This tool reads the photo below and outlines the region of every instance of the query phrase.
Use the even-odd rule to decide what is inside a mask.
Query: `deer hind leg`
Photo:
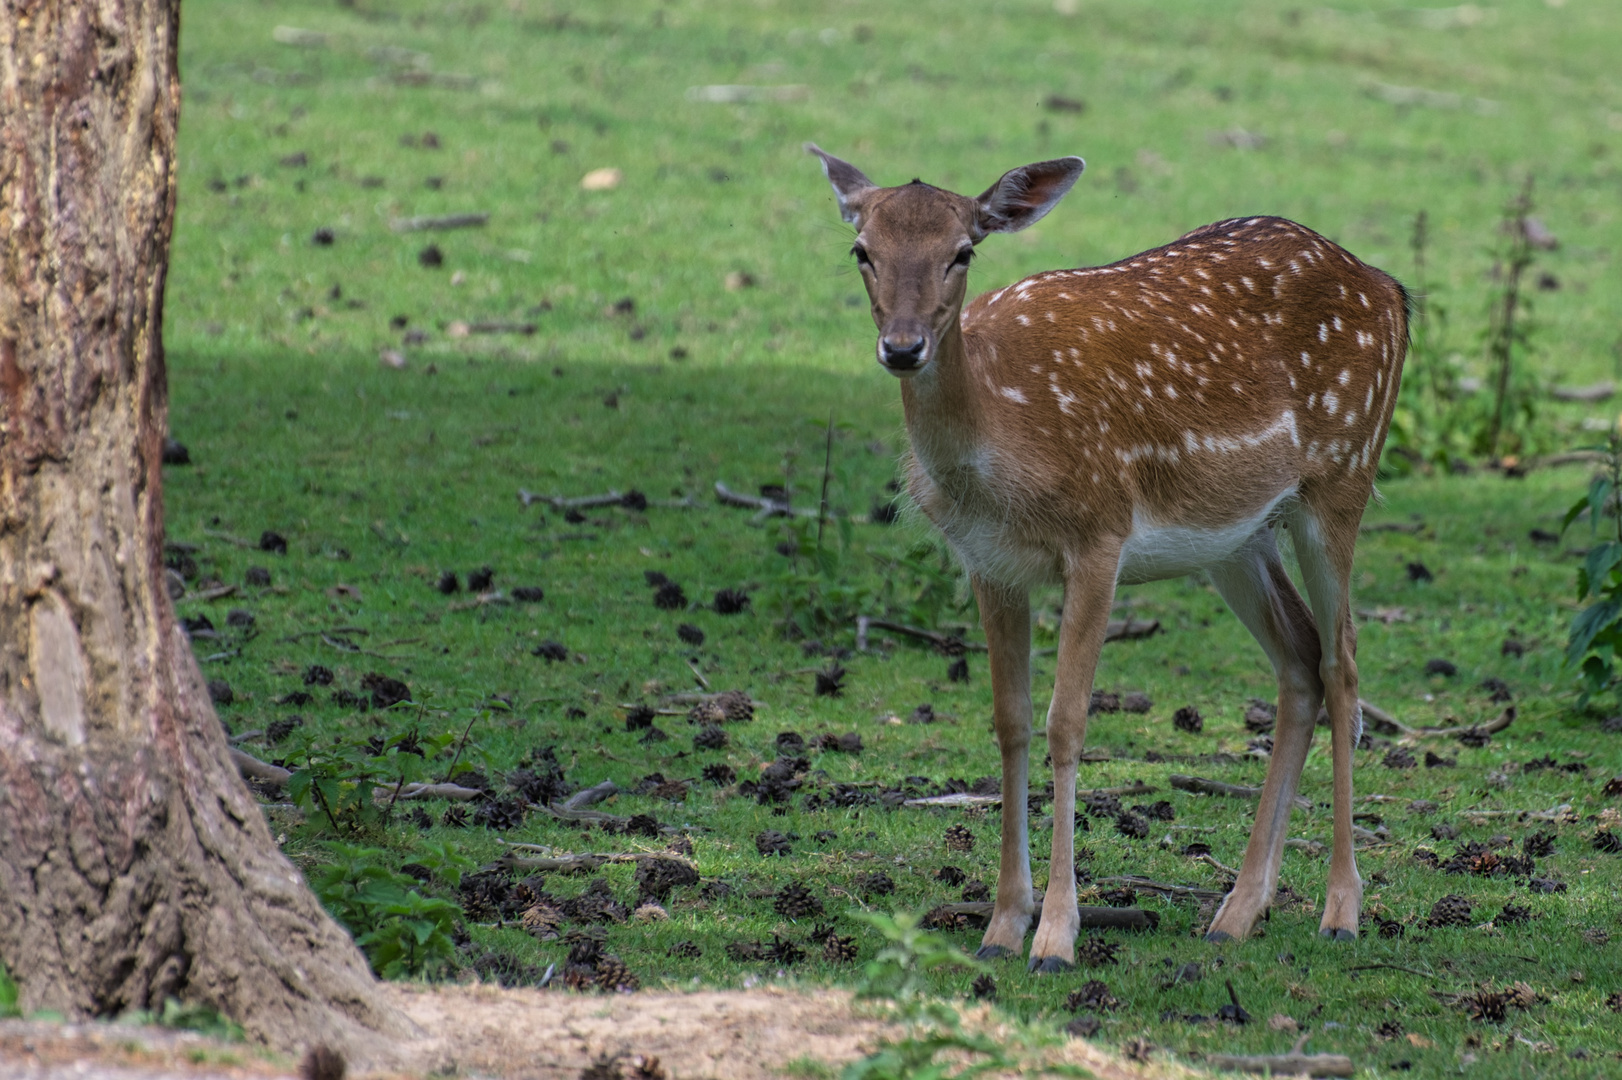
[[[1252,632],[1272,662],[1279,684],[1278,714],[1269,768],[1238,880],[1218,911],[1207,934],[1207,941],[1245,938],[1270,905],[1275,892],[1291,811],[1323,696],[1319,672],[1321,650],[1317,625],[1280,561],[1274,532],[1270,525],[1259,530],[1231,561],[1209,569],[1214,584],[1241,622]]]
[[[1119,559],[1119,550],[1094,552],[1067,567],[1055,687],[1048,715],[1048,743],[1054,775],[1054,822],[1050,866],[1040,925],[1033,939],[1029,966],[1032,971],[1059,972],[1075,967],[1075,939],[1079,928],[1074,861],[1074,821],[1078,765],[1084,745],[1093,680],[1107,629]]]
[[[993,697],[993,720],[1002,763],[1002,792],[1000,866],[994,911],[976,956],[984,959],[1023,954],[1025,935],[1035,910],[1030,865],[1027,814],[1029,755],[1032,726],[1029,659],[1030,647],[1030,609],[1027,591],[1001,588],[976,577],[972,579],[988,644]]]
[[[1328,885],[1320,934],[1337,941],[1356,938],[1363,887],[1357,871],[1352,834],[1353,754],[1361,735],[1362,719],[1358,696],[1358,674],[1355,660],[1356,632],[1351,619],[1349,584],[1362,506],[1350,509],[1334,507],[1301,507],[1291,518],[1292,538],[1319,632],[1322,656],[1319,669],[1331,728],[1333,781],[1333,843]]]

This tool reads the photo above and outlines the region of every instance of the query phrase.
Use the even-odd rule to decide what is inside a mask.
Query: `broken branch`
[[[398,232],[433,230],[444,230],[469,227],[482,226],[488,222],[490,215],[486,211],[438,216],[421,216],[391,220],[391,230]]]
[[[1262,788],[1230,784],[1205,778],[1180,774],[1174,774],[1168,779],[1172,787],[1193,793],[1242,798],[1259,799],[1262,793]],[[1310,810],[1313,805],[1311,801],[1297,794],[1292,801],[1297,808]]]
[[[289,770],[260,760],[232,746],[229,751],[233,763],[237,768],[240,774],[246,778],[253,778],[284,786],[288,783],[292,774]]]

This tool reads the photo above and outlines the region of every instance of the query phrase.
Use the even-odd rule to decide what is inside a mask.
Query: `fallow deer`
[[[973,199],[922,182],[881,189],[855,167],[807,144],[820,159],[844,219],[857,230],[852,252],[870,296],[879,364],[898,378],[910,444],[909,494],[946,537],[969,572],[989,649],[995,731],[1002,758],[1002,836],[997,897],[979,956],[1021,955],[1034,910],[1027,830],[1028,752],[1032,734],[1029,589],[1061,582],[1064,592],[1055,686],[1046,729],[1054,776],[1054,827],[1048,885],[1029,959],[1032,970],[1061,971],[1074,965],[1077,924],[1073,813],[1092,685],[1117,585],[1204,572],[1272,661],[1280,687],[1274,749],[1239,878],[1209,927],[1208,941],[1245,937],[1273,899],[1292,805],[1320,709],[1327,705],[1332,745],[1334,838],[1321,933],[1336,940],[1356,937],[1362,891],[1353,853],[1352,760],[1362,730],[1349,585],[1355,543],[1395,401],[1408,339],[1408,301],[1401,284],[1300,224],[1272,216],[1226,220],[1112,265],[1042,272],[964,303],[974,247],[991,233],[1020,231],[1045,216],[1079,179],[1085,163],[1074,156],[1013,169]],[[1291,534],[1307,596],[1304,602],[1281,563],[1275,533],[1281,525]]]

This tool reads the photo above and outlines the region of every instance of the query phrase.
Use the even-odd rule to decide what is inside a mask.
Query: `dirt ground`
[[[607,1058],[616,1063],[593,1080],[619,1075],[626,1080],[777,1080],[807,1072],[784,1067],[803,1058],[823,1063],[833,1075],[893,1030],[855,1007],[845,992],[764,988],[743,992],[709,991],[592,996],[490,986],[423,987],[394,984],[386,989],[423,1032],[417,1039],[389,1048],[390,1060],[355,1064],[349,1077],[487,1076],[529,1080],[580,1080],[583,1070]],[[69,1024],[17,1020],[0,1022],[0,1080],[266,1080],[299,1075],[298,1062],[185,1032],[111,1024]],[[1134,1064],[1078,1038],[1043,1054],[1044,1060],[1083,1066],[1101,1080],[1149,1080],[1193,1075],[1168,1063]],[[995,1015],[984,1009],[968,1013],[969,1025],[995,1028]]]

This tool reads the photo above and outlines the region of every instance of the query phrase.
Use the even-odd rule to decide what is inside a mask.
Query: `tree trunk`
[[[160,1007],[167,996],[215,1007],[267,1044],[290,1050],[321,1039],[366,1054],[379,1033],[404,1034],[410,1025],[384,998],[356,946],[327,915],[274,843],[256,803],[231,765],[226,741],[164,587],[160,458],[168,411],[160,316],[175,200],[179,0],[0,0],[0,960],[20,986],[23,1008],[91,1018]]]

